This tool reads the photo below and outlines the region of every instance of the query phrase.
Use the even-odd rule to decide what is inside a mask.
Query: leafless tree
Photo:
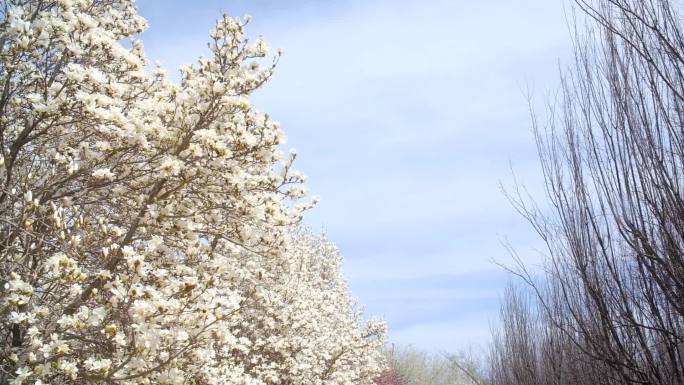
[[[551,210],[547,211],[523,204],[518,206],[548,245],[547,267],[541,283],[523,268],[518,271],[536,293],[534,304],[509,292],[503,310],[504,329],[494,338],[491,374],[494,384],[683,384],[684,378],[684,36],[677,4],[667,0],[576,0],[577,7],[589,18],[587,30],[575,29],[576,54],[573,68],[563,75],[559,105],[545,126],[534,125]]]

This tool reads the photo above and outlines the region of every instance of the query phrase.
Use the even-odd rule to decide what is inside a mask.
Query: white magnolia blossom
[[[147,27],[131,0],[5,0],[0,13],[0,383],[21,384],[293,384],[370,384],[383,365],[377,353],[384,335],[384,324],[372,321],[364,326],[339,273],[339,255],[328,242],[293,228],[313,202],[297,203],[305,195],[302,175],[292,170],[293,155],[282,160],[278,147],[285,140],[278,124],[252,108],[248,96],[271,77],[274,65],[261,67],[268,48],[261,38],[248,43],[243,30],[247,20],[223,16],[209,36],[212,56],[182,68],[180,85],[170,82],[161,68],[149,73],[139,34]]]

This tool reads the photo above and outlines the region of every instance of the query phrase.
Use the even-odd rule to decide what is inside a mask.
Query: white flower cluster
[[[210,35],[213,56],[182,68],[181,84],[170,83],[162,69],[150,74],[138,35],[147,27],[131,0],[91,1],[87,0],[5,1],[0,14],[0,271],[0,383],[5,384],[254,384],[371,384],[382,364],[378,351],[384,335],[384,324],[375,322],[363,325],[339,273],[339,255],[328,242],[293,228],[314,202],[296,203],[305,196],[304,177],[292,169],[294,154],[283,160],[278,148],[285,138],[277,123],[252,109],[248,96],[270,78],[274,66],[261,67],[268,48],[261,38],[249,44],[243,31],[248,19],[222,17]]]

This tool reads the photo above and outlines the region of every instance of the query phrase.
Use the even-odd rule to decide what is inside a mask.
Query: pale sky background
[[[182,64],[206,53],[207,34],[220,14],[254,16],[247,31],[253,36],[263,35],[270,46],[285,49],[275,76],[252,100],[259,109],[281,122],[288,139],[287,147],[298,149],[297,168],[309,176],[308,189],[323,200],[305,219],[313,229],[324,229],[345,256],[344,270],[353,294],[371,315],[385,318],[389,326],[389,341],[432,351],[452,351],[487,342],[490,325],[496,321],[499,299],[508,278],[492,261],[506,263],[511,260],[502,242],[509,241],[530,264],[538,260],[540,241],[508,202],[498,185],[513,186],[512,169],[537,198],[543,199],[527,99],[530,90],[534,107],[543,115],[544,106],[557,87],[559,65],[566,65],[571,50],[563,0],[289,0],[206,0],[200,1],[138,0],[140,10],[151,26],[143,36],[149,58],[163,62],[171,74]]]

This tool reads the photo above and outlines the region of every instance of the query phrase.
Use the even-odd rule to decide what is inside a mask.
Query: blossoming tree
[[[377,350],[384,334],[382,323],[362,324],[339,273],[337,252],[324,240],[292,229],[314,202],[299,203],[305,195],[302,175],[292,169],[293,154],[283,159],[278,149],[284,137],[277,123],[252,108],[247,97],[271,77],[274,64],[263,66],[267,51],[264,41],[248,42],[243,31],[247,20],[222,17],[210,35],[211,57],[182,68],[180,85],[170,82],[161,68],[149,72],[141,41],[136,38],[146,26],[131,0],[4,0],[0,10],[0,384],[353,384],[370,384],[381,366]]]

